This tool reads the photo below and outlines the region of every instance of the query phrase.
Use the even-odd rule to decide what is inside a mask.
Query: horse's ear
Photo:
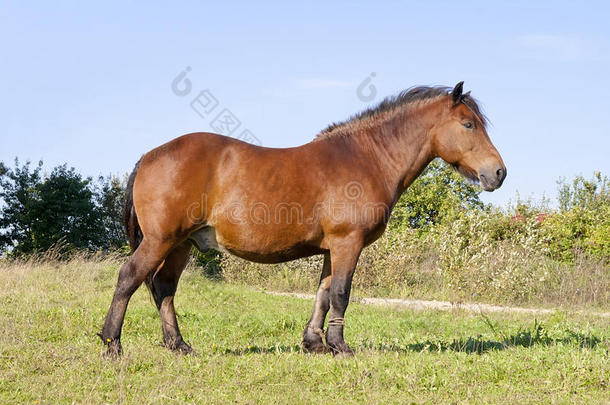
[[[464,82],[460,81],[454,88],[451,93],[454,104],[457,104],[461,102]]]

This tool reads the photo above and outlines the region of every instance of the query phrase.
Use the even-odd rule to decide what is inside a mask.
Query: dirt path
[[[437,310],[441,311],[460,310],[479,313],[503,312],[512,313],[539,314],[552,314],[559,310],[553,309],[513,307],[493,305],[481,303],[453,303],[445,301],[411,300],[406,299],[384,298],[357,298],[350,301],[370,305],[385,306],[422,311],[423,310]],[[308,294],[264,291],[266,293],[279,296],[288,296],[303,299],[314,299],[314,295]],[[572,313],[610,318],[610,312],[578,311],[569,311]]]

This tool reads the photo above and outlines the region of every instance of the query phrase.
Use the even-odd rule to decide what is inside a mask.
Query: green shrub
[[[610,262],[610,182],[607,177],[598,172],[589,180],[579,175],[570,183],[561,180],[558,199],[560,209],[551,215],[543,224],[544,232],[548,240],[548,247],[552,258],[569,263],[573,263],[578,254],[582,253],[606,263]]]
[[[451,220],[454,216],[463,211],[481,210],[485,207],[479,197],[482,190],[477,186],[472,184],[448,165],[440,160],[434,160],[413,183],[401,197],[394,207],[389,225],[389,230],[400,231],[406,228],[419,229],[424,229],[435,224]]]
[[[586,253],[590,255],[604,260],[610,263],[610,204],[599,209],[599,214],[597,220],[591,225],[583,242],[583,248]]]

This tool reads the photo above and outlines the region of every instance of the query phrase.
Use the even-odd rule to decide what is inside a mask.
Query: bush
[[[202,269],[203,273],[206,277],[216,279],[221,277],[221,267],[222,255],[219,251],[212,249],[205,252],[201,252],[196,249],[192,249],[193,266],[194,265]]]
[[[513,301],[524,301],[531,292],[532,283],[544,277],[544,268],[540,264],[545,255],[544,239],[540,233],[540,227],[536,216],[517,221],[502,212],[497,211],[489,213],[467,213],[451,223],[436,227],[430,235],[430,244],[439,254],[438,266],[446,278],[447,286],[459,290],[464,290],[466,296],[483,296],[496,299],[503,298]]]
[[[572,264],[580,253],[610,264],[610,181],[599,173],[595,173],[591,179],[586,179],[579,175],[569,184],[561,180],[558,199],[559,205],[559,210],[548,218],[543,224],[544,232],[548,241],[548,246],[551,258]]]
[[[433,225],[451,220],[456,215],[464,211],[474,211],[481,210],[485,207],[479,197],[482,191],[479,187],[472,184],[443,161],[435,159],[413,183],[401,197],[394,207],[389,225],[389,230],[400,231],[406,228],[419,229],[425,229]]]

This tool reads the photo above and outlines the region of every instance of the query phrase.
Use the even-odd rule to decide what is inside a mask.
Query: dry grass
[[[572,265],[555,261],[534,248],[510,242],[492,243],[487,244],[485,240],[460,244],[459,240],[446,238],[440,241],[432,236],[424,238],[407,233],[399,236],[386,234],[378,241],[364,250],[355,273],[353,287],[356,295],[367,296],[426,299],[567,308],[595,308],[608,309],[610,305],[610,269],[607,264],[582,256]],[[233,256],[223,256],[221,278],[231,283],[243,284],[271,290],[312,293],[316,290],[322,264],[321,257],[303,259],[276,265],[264,265],[247,262]]]

